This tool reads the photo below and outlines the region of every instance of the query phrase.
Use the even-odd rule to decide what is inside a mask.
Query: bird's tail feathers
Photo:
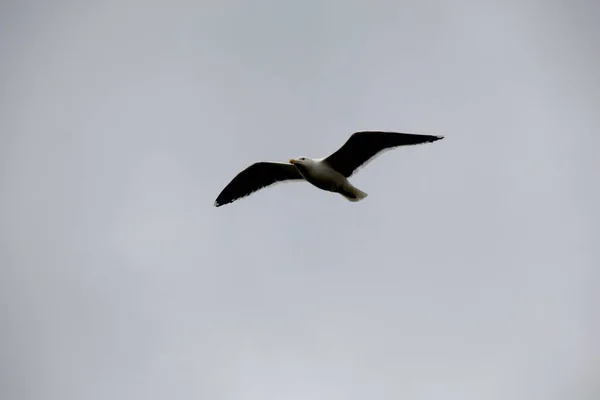
[[[367,197],[369,195],[368,194],[355,187],[351,187],[351,188],[344,190],[339,194],[341,194],[348,200],[352,202],[357,202]]]

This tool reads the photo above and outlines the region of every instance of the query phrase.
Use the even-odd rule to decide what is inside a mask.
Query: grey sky
[[[599,250],[598,131],[600,127],[599,5],[592,1],[430,1],[364,2],[348,1],[171,1],[8,1],[0,5],[0,274],[0,396],[4,399],[328,399],[599,399],[600,393]],[[358,204],[300,183],[281,184],[219,209],[212,206],[215,197],[234,175],[253,161],[325,156],[340,146],[352,132],[366,128],[444,134],[444,141],[385,153],[351,180],[370,196]]]

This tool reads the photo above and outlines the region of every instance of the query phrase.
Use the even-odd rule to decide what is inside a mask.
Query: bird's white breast
[[[343,186],[346,180],[344,176],[330,167],[325,163],[321,161],[314,161],[309,164],[307,163],[304,168],[299,169],[304,178],[310,183],[324,190],[334,191]]]

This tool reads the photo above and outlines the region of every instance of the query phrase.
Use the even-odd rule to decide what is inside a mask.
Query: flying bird
[[[230,203],[247,196],[263,188],[280,182],[305,180],[320,189],[331,192],[338,193],[351,202],[356,202],[366,198],[367,194],[351,184],[347,178],[383,152],[399,146],[415,145],[440,140],[444,136],[377,131],[360,131],[352,134],[343,146],[329,156],[319,159],[313,159],[306,157],[291,158],[288,163],[278,162],[257,162],[251,165],[234,177],[218,196],[213,205],[217,207]]]

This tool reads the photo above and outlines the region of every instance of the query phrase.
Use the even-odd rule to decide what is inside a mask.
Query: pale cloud
[[[598,145],[597,6],[594,2],[385,2],[142,2],[127,0],[120,2],[4,2],[0,8],[0,135],[0,223],[0,314],[4,329],[0,338],[0,390],[6,399],[159,399],[168,398],[255,399],[594,399],[598,397],[600,319],[597,312],[599,191],[595,183]],[[301,183],[278,185],[222,208],[213,208],[214,198],[235,174],[254,161],[325,155],[336,149],[355,130],[382,129],[443,134],[443,142],[388,152],[351,179],[370,196],[356,205]]]

